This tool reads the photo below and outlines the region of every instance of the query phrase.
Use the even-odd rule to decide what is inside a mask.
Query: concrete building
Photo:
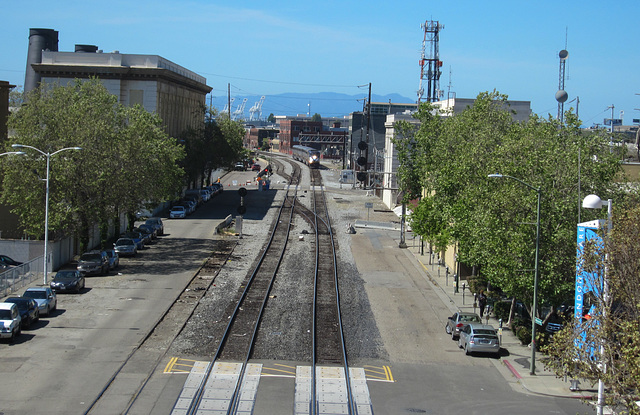
[[[129,106],[140,104],[148,111],[156,113],[162,118],[167,132],[170,136],[179,137],[189,128],[197,128],[203,124],[203,109],[206,103],[206,95],[213,89],[205,84],[207,79],[158,55],[123,54],[118,51],[105,53],[93,45],[75,45],[75,52],[61,52],[57,50],[57,32],[50,29],[31,29],[30,36],[27,70],[25,77],[25,93],[36,87],[38,83],[53,83],[66,84],[76,79],[99,78],[110,93],[116,96],[121,104]],[[45,45],[49,49],[40,49]],[[45,41],[37,40],[45,37]]]

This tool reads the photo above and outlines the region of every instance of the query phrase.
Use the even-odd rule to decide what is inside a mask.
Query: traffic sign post
[[[367,221],[369,221],[369,219],[370,209],[373,208],[373,203],[371,202],[366,202],[365,204],[365,208],[366,208],[368,213],[367,216]]]

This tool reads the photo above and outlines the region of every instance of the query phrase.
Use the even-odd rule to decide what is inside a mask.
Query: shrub
[[[531,343],[531,329],[527,327],[523,326],[519,326],[516,331],[516,335],[523,345],[526,345]]]

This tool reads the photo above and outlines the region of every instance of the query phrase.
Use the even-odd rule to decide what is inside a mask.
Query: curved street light
[[[46,162],[45,197],[45,219],[44,242],[44,252],[43,283],[46,287],[47,282],[48,266],[47,258],[48,252],[48,217],[49,195],[50,157],[66,150],[81,150],[81,147],[69,147],[63,148],[51,153],[43,151],[35,147],[27,145],[17,144],[13,144],[12,147],[17,149],[28,148],[36,151],[46,157],[47,164]],[[27,154],[21,151],[15,153]]]
[[[488,177],[493,178],[506,178],[514,180],[527,187],[537,192],[537,208],[536,231],[535,265],[534,278],[534,290],[532,308],[532,328],[531,355],[530,374],[535,375],[536,334],[536,324],[537,302],[539,278],[539,253],[540,231],[540,211],[541,191],[540,187],[535,187],[517,178],[511,176],[499,174],[489,174]]]

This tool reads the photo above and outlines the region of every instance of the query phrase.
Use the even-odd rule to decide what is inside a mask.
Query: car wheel
[[[463,347],[463,346],[460,339],[459,338],[457,343],[459,348],[462,349]]]
[[[9,338],[10,343],[14,343],[15,341],[16,336],[16,332],[15,329],[14,329],[11,334],[10,340]]]
[[[39,311],[40,310],[37,310],[35,316],[33,320],[33,322],[37,322],[38,321],[40,316]]]
[[[451,332],[451,336],[452,340],[455,340],[459,338],[460,337],[455,335],[455,330],[452,329]]]
[[[445,326],[445,330],[447,334],[451,334],[451,329],[449,325],[447,323]]]
[[[466,344],[464,348],[465,354],[465,355],[469,355],[470,353],[468,349],[468,344]]]

